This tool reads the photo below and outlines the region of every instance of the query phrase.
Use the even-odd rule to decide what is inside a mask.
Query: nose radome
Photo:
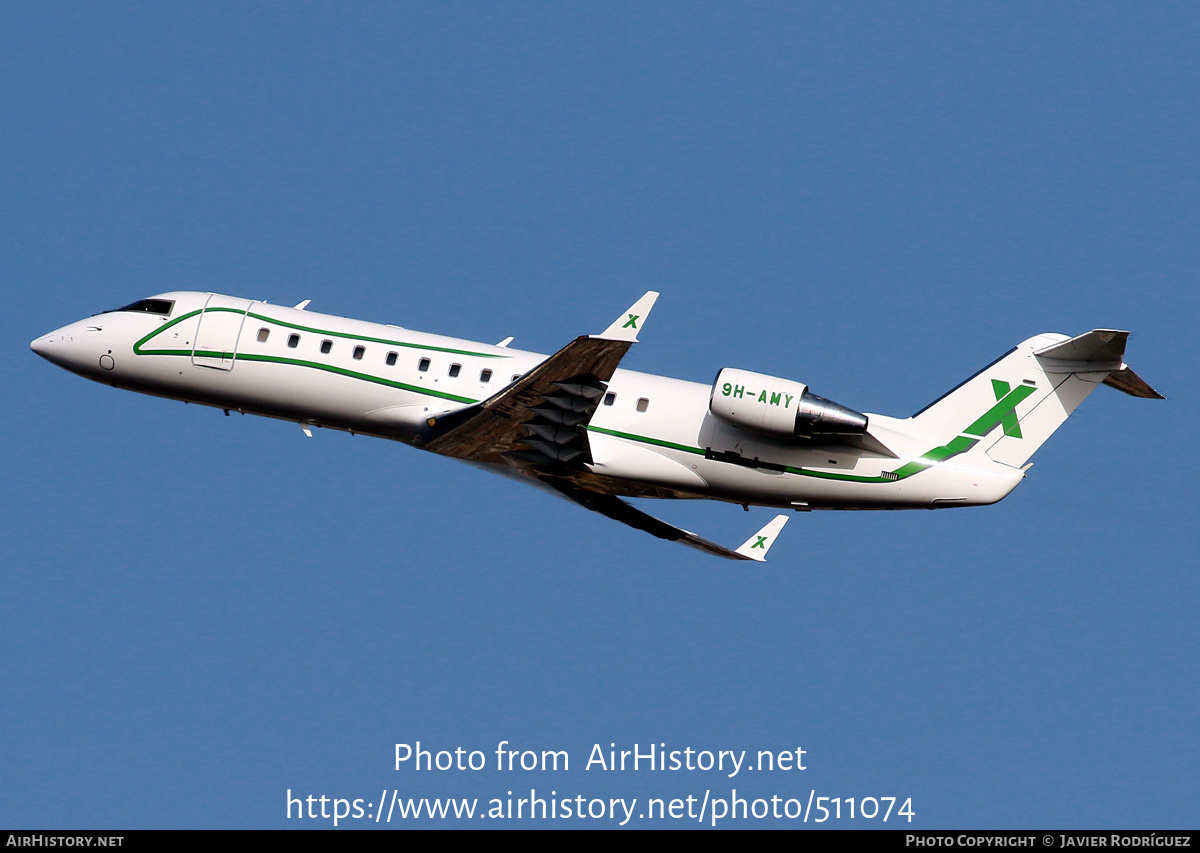
[[[75,342],[76,338],[71,327],[63,327],[32,341],[29,346],[33,352],[54,364],[70,369],[72,365],[80,359],[81,354]]]

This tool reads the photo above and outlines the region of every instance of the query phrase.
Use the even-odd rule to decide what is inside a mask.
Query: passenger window
[[[607,406],[611,406],[614,404],[616,397],[616,393],[609,392],[604,396],[603,404]]]
[[[397,363],[398,354],[394,351],[388,353],[386,357],[386,364],[389,366],[393,366]]]
[[[263,327],[265,328],[260,328],[257,334],[257,341],[262,344],[268,340],[270,329]]]
[[[430,359],[426,358],[422,358],[419,362],[418,369],[421,372],[429,371],[428,370],[431,364]]]
[[[300,340],[300,336],[297,334],[291,334],[288,339],[287,344],[289,348],[296,348]]]
[[[461,369],[461,365],[457,364],[452,364],[449,369],[448,374],[450,377],[454,378],[458,376]]]
[[[648,398],[643,398],[638,399],[636,406],[637,412],[643,412],[647,411],[649,403]]]
[[[324,340],[321,345],[320,350],[322,354],[328,354],[331,352],[332,344],[332,340]]]
[[[361,360],[365,353],[365,347],[361,346],[356,346],[353,352],[353,358],[356,360]]]
[[[478,380],[482,383],[487,383],[491,381],[492,375],[492,369],[483,369]]]
[[[514,374],[511,379],[510,381],[512,382],[516,382],[517,380],[521,378],[521,374]]]

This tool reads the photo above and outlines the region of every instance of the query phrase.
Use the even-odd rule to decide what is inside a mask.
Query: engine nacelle
[[[818,435],[858,435],[866,433],[868,421],[866,416],[846,407],[810,393],[803,383],[737,369],[725,368],[718,373],[710,395],[710,412],[716,417],[735,426],[772,436],[785,438],[806,437]]]

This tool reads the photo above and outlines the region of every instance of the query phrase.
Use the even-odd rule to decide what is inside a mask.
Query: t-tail
[[[1125,364],[1123,358],[1129,332],[1112,330],[1093,330],[1073,338],[1048,332],[1028,339],[910,418],[913,431],[941,444],[946,456],[961,454],[983,454],[993,461],[1015,467],[1024,466],[1036,451],[1098,385],[1105,384],[1137,397],[1164,399]]]

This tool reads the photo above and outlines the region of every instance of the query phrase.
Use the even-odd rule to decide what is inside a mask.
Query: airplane
[[[635,342],[659,294],[650,290],[599,334],[577,337],[551,356],[511,348],[511,337],[493,345],[307,311],[309,300],[287,307],[207,292],[166,292],[75,322],[31,342],[34,353],[87,379],[142,393],[295,422],[310,436],[315,426],[390,439],[525,480],[637,529],[723,558],[763,561],[789,517],[780,513],[738,548],[730,549],[646,514],[622,498],[709,499],[795,511],[942,508],[995,504],[1025,478],[1031,456],[1100,383],[1137,397],[1164,399],[1123,362],[1128,331],[1096,329],[1074,337],[1051,333],[1030,337],[907,419],[862,413],[814,394],[803,383],[735,368],[721,368],[711,385],[620,369],[619,362]]]

